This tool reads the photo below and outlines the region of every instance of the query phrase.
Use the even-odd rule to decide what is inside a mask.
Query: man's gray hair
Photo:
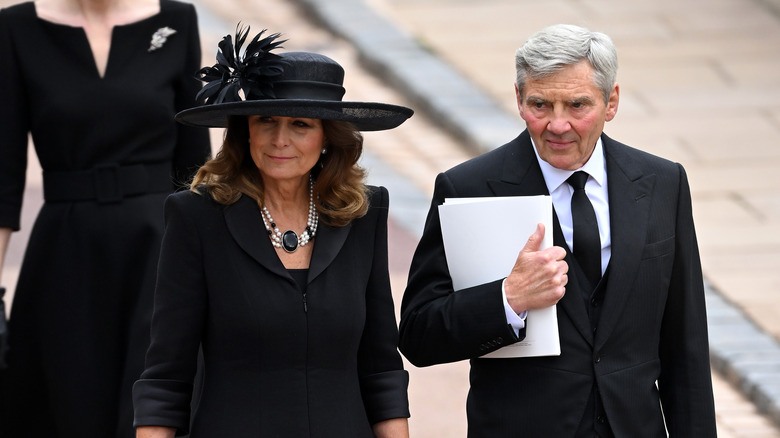
[[[558,24],[543,29],[535,34],[521,47],[515,53],[516,75],[516,82],[518,89],[522,95],[527,78],[538,79],[554,74],[569,65],[575,64],[583,60],[588,60],[594,70],[594,83],[602,92],[606,104],[616,79],[618,66],[617,52],[613,42],[607,35],[599,32],[594,32],[578,26],[565,24]]]

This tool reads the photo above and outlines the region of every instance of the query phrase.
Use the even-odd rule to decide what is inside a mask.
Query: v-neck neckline
[[[162,14],[163,10],[163,0],[159,0],[159,8],[157,12],[153,14],[135,21],[117,25],[114,25],[111,29],[110,38],[106,61],[104,70],[102,74],[97,64],[97,60],[90,41],[85,29],[83,26],[76,26],[49,20],[38,15],[37,7],[34,1],[30,2],[33,8],[33,12],[37,20],[45,25],[69,30],[73,32],[80,32],[82,43],[86,45],[86,49],[93,73],[99,81],[104,81],[111,70],[112,60],[115,56],[116,44],[115,38],[116,32],[131,27],[139,25],[154,19]]]

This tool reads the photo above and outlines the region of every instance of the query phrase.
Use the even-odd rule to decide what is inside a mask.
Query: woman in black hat
[[[206,103],[176,116],[184,124],[227,127],[221,151],[200,169],[189,192],[174,194],[166,203],[166,232],[160,257],[151,343],[146,370],[133,389],[138,437],[168,437],[189,432],[191,437],[408,437],[407,375],[397,348],[397,329],[389,279],[387,237],[388,197],[386,189],[364,185],[364,171],[357,165],[362,149],[360,130],[393,129],[413,114],[411,109],[388,104],[342,101],[344,70],[329,57],[307,52],[269,53],[280,44],[277,34],[261,39],[262,32],[249,43],[244,55],[239,54],[248,30],[237,32],[235,50],[229,35],[221,42],[217,65],[200,71],[207,84],[198,98]],[[202,346],[205,379],[192,416],[190,410],[199,347]]]

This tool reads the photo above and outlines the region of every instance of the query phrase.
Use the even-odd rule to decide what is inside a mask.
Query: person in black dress
[[[278,34],[246,40],[248,29],[237,31],[235,49],[229,35],[222,41],[217,65],[200,70],[206,84],[199,98],[206,103],[177,115],[179,122],[201,126],[227,126],[223,145],[216,157],[201,168],[188,191],[171,195],[166,202],[166,229],[161,251],[152,325],[152,338],[144,373],[134,387],[135,419],[139,438],[168,437],[189,432],[191,437],[359,437],[408,438],[408,376],[397,348],[398,334],[389,278],[387,237],[388,195],[386,188],[364,185],[365,170],[358,166],[364,140],[359,130],[383,130],[398,126],[414,113],[411,109],[389,104],[342,101],[344,69],[330,57],[308,52],[269,53],[281,43]],[[203,352],[205,377],[195,413],[189,417],[199,345]],[[238,53],[246,42],[246,54]]]
[[[141,373],[148,343],[156,266],[163,229],[163,199],[186,181],[211,154],[207,129],[176,125],[174,114],[193,105],[200,83],[195,77],[201,58],[196,12],[191,4],[167,0],[88,1],[76,0],[42,0],[10,6],[0,11],[0,94],[3,100],[0,110],[0,254],[4,254],[11,232],[19,229],[30,134],[43,172],[44,203],[31,232],[13,300],[9,323],[8,369],[0,373],[0,437],[88,437],[100,438],[133,436],[131,386]]]

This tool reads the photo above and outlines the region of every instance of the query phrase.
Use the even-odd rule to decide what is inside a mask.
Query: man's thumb
[[[544,236],[545,228],[543,224],[539,223],[535,231],[529,238],[522,251],[525,252],[535,252],[539,251],[540,246]]]

